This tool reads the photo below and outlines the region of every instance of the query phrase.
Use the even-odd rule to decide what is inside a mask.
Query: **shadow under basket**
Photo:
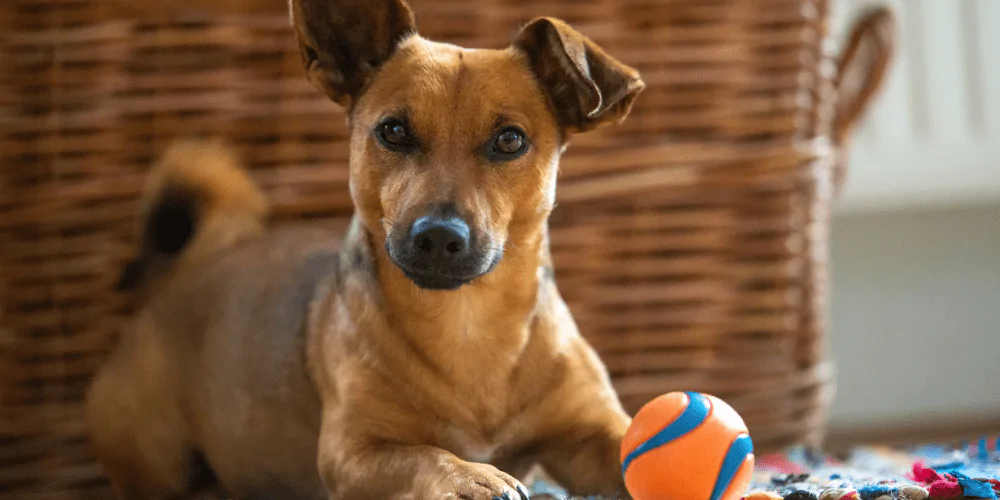
[[[824,52],[829,7],[824,0],[484,0],[421,0],[412,2],[424,37],[476,47],[505,47],[522,24],[537,15],[561,16],[621,60],[639,69],[648,85],[624,124],[574,138],[563,160],[557,207],[550,227],[558,283],[583,332],[605,360],[624,404],[631,412],[659,394],[675,390],[704,391],[725,399],[744,416],[759,452],[794,443],[820,443],[832,380],[824,349],[829,205],[840,166],[840,148],[853,115],[844,120],[837,58]],[[306,82],[283,2],[222,2],[184,0],[148,7],[116,0],[7,0],[0,9],[0,161],[0,500],[109,498],[100,468],[90,453],[82,417],[82,395],[91,376],[104,359],[133,303],[112,289],[134,246],[137,199],[152,160],[176,137],[202,134],[221,135],[234,142],[273,204],[277,223],[306,220],[343,225],[353,210],[347,187],[345,115]]]

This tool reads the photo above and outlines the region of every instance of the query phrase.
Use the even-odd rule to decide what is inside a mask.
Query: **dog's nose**
[[[418,219],[413,225],[410,232],[410,239],[415,251],[433,259],[441,261],[449,261],[463,256],[469,251],[470,243],[470,231],[468,225],[460,219],[454,217],[444,218],[425,216]]]

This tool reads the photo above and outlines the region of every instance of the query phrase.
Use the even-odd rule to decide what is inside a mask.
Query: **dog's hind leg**
[[[199,461],[187,435],[180,408],[170,402],[176,401],[168,384],[164,379],[151,376],[159,364],[147,356],[132,356],[138,350],[127,347],[115,353],[109,363],[97,374],[88,391],[86,402],[86,418],[90,433],[92,448],[105,471],[119,500],[144,500],[186,498],[191,495],[193,483],[206,475],[200,473]]]

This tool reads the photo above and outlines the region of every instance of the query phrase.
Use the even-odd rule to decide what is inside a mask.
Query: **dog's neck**
[[[353,256],[341,260],[353,268],[362,270],[372,282],[372,304],[393,334],[406,336],[413,347],[443,368],[462,373],[466,363],[491,363],[501,370],[506,366],[512,367],[528,341],[531,323],[540,310],[540,287],[551,273],[546,224],[515,236],[509,241],[502,261],[489,273],[453,291],[434,291],[419,288],[392,262],[379,238],[366,229],[361,221],[356,217],[346,239],[343,254]],[[485,353],[489,359],[474,359],[474,353]]]

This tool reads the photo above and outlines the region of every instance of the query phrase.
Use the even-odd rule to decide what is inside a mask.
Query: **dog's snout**
[[[390,231],[386,241],[386,248],[394,263],[418,286],[425,289],[444,290],[453,290],[492,270],[502,257],[502,251],[493,251],[488,236],[484,237],[481,231],[467,222],[453,207],[433,207],[418,218],[406,230]]]
[[[415,251],[434,261],[445,263],[464,256],[468,253],[470,246],[470,231],[468,225],[460,219],[453,217],[444,218],[429,216],[425,216],[418,219],[413,225],[410,232],[410,242]]]

